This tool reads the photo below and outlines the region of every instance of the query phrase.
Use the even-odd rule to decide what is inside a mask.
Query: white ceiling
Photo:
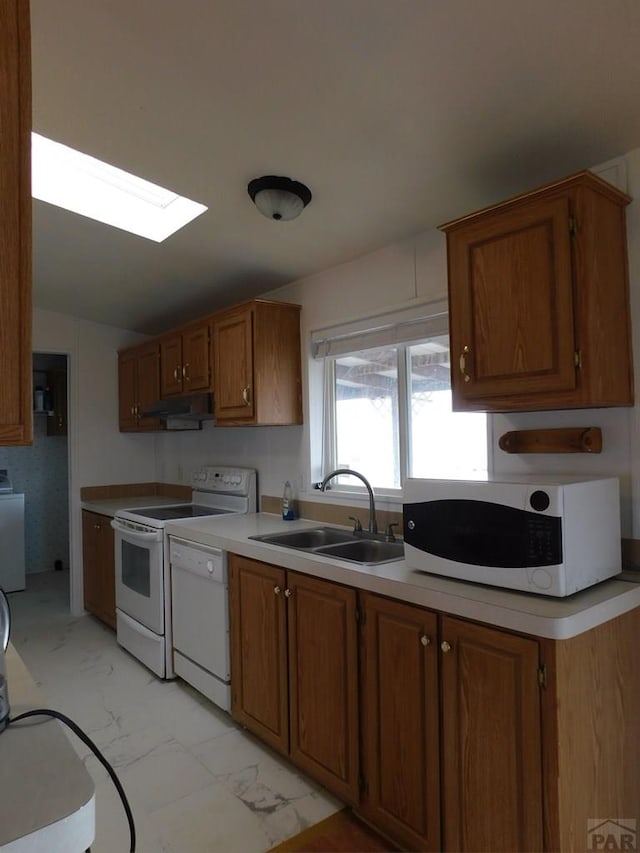
[[[32,0],[33,129],[207,205],[210,210],[160,245],[34,200],[34,304],[107,324],[152,333],[351,259],[508,196],[640,147],[640,1],[632,0],[213,0]],[[285,175],[308,184],[314,199],[297,220],[281,224],[261,217],[245,191],[249,179],[265,174]]]

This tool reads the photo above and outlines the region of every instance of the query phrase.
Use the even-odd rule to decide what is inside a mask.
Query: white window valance
[[[401,344],[448,334],[448,317],[447,304],[445,300],[434,303],[429,303],[389,313],[378,315],[347,323],[313,331],[311,335],[312,356],[319,359],[372,348]]]

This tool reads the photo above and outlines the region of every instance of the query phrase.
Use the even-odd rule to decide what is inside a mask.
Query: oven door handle
[[[111,523],[112,528],[119,533],[129,541],[134,542],[146,543],[153,542],[158,542],[162,540],[162,531],[160,530],[152,532],[139,532],[127,526],[121,525],[115,518]]]

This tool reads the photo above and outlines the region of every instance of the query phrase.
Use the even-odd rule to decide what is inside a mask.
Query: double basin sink
[[[252,536],[248,538],[266,543],[348,561],[362,565],[376,565],[404,559],[404,546],[402,542],[394,541],[386,541],[382,535],[362,532],[353,533],[337,528],[322,526],[322,527],[303,529],[278,533]]]

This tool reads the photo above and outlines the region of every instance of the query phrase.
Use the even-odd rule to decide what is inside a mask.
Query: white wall
[[[74,613],[82,613],[81,529],[80,487],[87,485],[155,481],[157,467],[156,436],[119,433],[118,425],[117,349],[142,339],[137,334],[35,308],[33,318],[33,351],[66,354],[69,358],[69,455],[71,606]]]
[[[496,472],[556,472],[592,475],[615,475],[621,478],[623,536],[640,538],[640,453],[635,439],[640,433],[640,392],[636,391],[639,406],[631,408],[497,415],[491,418],[491,440]],[[280,288],[269,296],[302,304],[303,363],[309,367],[309,337],[312,330],[447,297],[445,237],[436,228],[358,259]],[[189,470],[205,462],[220,462],[255,466],[260,474],[260,494],[280,495],[284,480],[290,479],[306,498],[323,499],[307,491],[317,475],[309,455],[310,430],[322,422],[318,410],[310,411],[307,378],[305,374],[304,394],[305,422],[304,427],[276,428],[217,428],[207,425],[202,433],[167,435],[160,438],[161,479],[188,482]],[[602,454],[532,455],[517,456],[503,453],[496,442],[507,429],[565,426],[600,426],[603,434]],[[636,385],[640,379],[640,148],[619,159],[626,164],[629,194],[636,199],[628,208],[628,233],[632,315],[636,345],[635,360]]]

